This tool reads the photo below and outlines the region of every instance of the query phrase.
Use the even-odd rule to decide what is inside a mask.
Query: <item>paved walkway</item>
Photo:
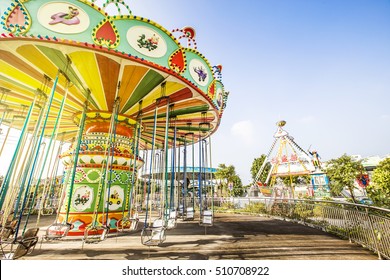
[[[171,259],[180,260],[223,260],[234,259],[251,260],[255,259],[272,260],[377,260],[377,255],[359,245],[351,243],[347,240],[343,240],[320,230],[293,223],[262,217],[245,215],[223,214],[218,213],[215,218],[213,227],[202,228],[196,221],[188,222],[179,221],[177,228],[167,231],[166,241],[158,247],[149,247],[141,244],[140,231],[129,233],[112,234],[104,241],[97,244],[85,244],[83,249],[81,239],[66,239],[59,241],[38,243],[33,253],[23,259],[36,260],[82,260],[86,259],[103,260],[123,260],[162,259],[167,260]],[[44,234],[46,228],[55,218],[46,216],[41,219],[40,224],[41,228],[40,235]]]

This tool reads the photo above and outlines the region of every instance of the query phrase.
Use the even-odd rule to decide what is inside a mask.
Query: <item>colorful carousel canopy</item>
[[[152,140],[155,115],[156,117],[156,144],[163,144],[167,115],[170,125],[177,128],[179,138],[192,133],[196,139],[212,133],[218,128],[228,96],[221,81],[221,66],[211,66],[207,59],[196,49],[194,30],[190,26],[170,32],[151,20],[137,16],[133,16],[123,1],[105,1],[100,7],[93,1],[73,0],[57,1],[1,0],[0,5],[0,114],[3,124],[10,124],[14,127],[21,128],[28,108],[37,96],[38,104],[45,104],[55,80],[58,74],[58,82],[51,107],[47,110],[48,118],[44,135],[51,135],[61,104],[66,92],[66,99],[58,132],[63,133],[65,141],[71,141],[76,135],[83,107],[87,105],[87,121],[109,121],[115,100],[120,100],[118,121],[126,126],[133,126],[137,121],[142,123],[142,147],[148,147]],[[106,12],[109,5],[118,6],[118,16],[109,16]],[[31,131],[38,118],[38,112],[33,112],[32,120],[29,124]],[[174,132],[170,128],[168,136],[171,145]],[[178,41],[183,38],[187,40],[188,47]]]

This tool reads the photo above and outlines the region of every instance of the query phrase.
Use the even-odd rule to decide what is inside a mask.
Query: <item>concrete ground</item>
[[[359,245],[350,242],[316,229],[297,224],[265,217],[216,213],[213,227],[200,227],[197,221],[184,222],[179,220],[176,228],[167,231],[166,241],[159,246],[146,246],[141,244],[141,236],[142,222],[136,232],[128,233],[111,233],[106,240],[96,244],[83,244],[80,238],[69,237],[59,241],[40,241],[32,253],[22,258],[27,260],[84,260],[88,259],[99,260],[141,260],[145,259],[158,260],[290,260],[377,260],[377,255]],[[40,221],[40,237],[44,234],[46,229],[54,220],[54,216],[43,216]]]

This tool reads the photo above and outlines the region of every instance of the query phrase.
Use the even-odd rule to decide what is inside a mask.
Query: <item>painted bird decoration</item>
[[[52,21],[48,23],[51,25],[62,23],[68,25],[72,25],[79,24],[80,22],[79,18],[77,17],[79,14],[79,12],[77,8],[72,8],[74,7],[69,6],[69,10],[68,13],[60,12],[53,15],[51,17]]]

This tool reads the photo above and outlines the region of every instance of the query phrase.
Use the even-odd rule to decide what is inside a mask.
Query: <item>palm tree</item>
[[[220,196],[225,196],[227,195],[229,191],[228,191],[227,187],[229,183],[233,183],[233,188],[234,186],[234,182],[237,182],[237,179],[238,175],[236,174],[235,167],[232,165],[227,166],[224,164],[220,164],[219,163],[217,172],[215,174],[216,179],[220,181],[218,186],[220,189]],[[236,186],[236,187],[240,187],[241,186]]]

